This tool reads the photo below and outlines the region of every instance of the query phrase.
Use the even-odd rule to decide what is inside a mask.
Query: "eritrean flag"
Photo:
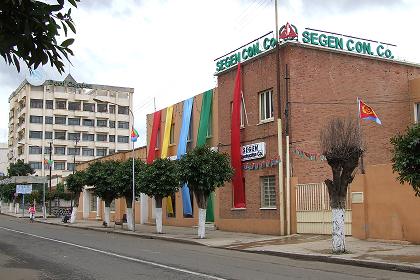
[[[139,135],[137,131],[134,127],[132,127],[131,134],[131,138],[132,142],[136,142],[138,137],[139,137]]]
[[[382,124],[380,120],[372,108],[366,104],[360,99],[358,99],[359,103],[359,116],[361,119],[365,119],[374,121],[378,124]]]

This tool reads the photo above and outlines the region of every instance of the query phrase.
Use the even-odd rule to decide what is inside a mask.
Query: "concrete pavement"
[[[345,264],[375,268],[416,273],[420,273],[420,245],[411,244],[407,242],[392,242],[373,240],[361,240],[351,237],[346,237],[346,243],[347,253],[340,255],[334,255],[331,251],[331,236],[325,235],[308,235],[296,234],[288,236],[278,236],[231,232],[206,229],[206,239],[197,239],[197,228],[163,226],[164,234],[157,234],[154,225],[144,225],[136,224],[136,232],[128,231],[126,223],[123,227],[115,226],[112,222],[110,227],[102,227],[102,221],[90,220],[79,220],[74,224],[63,224],[59,218],[49,218],[45,221],[38,214],[37,222],[99,231],[136,236],[144,238],[158,239],[234,250],[287,257],[291,258]],[[22,217],[18,214],[8,213],[3,209],[2,213],[11,216]]]

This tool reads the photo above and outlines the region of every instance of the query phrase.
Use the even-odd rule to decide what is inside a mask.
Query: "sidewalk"
[[[37,222],[52,224],[56,225],[123,234],[145,238],[157,239],[214,247],[287,257],[291,258],[354,265],[389,270],[395,270],[420,274],[420,245],[413,245],[406,242],[391,242],[368,240],[370,241],[361,240],[351,237],[346,237],[346,243],[347,253],[340,255],[332,255],[331,250],[331,235],[310,235],[296,234],[289,236],[277,236],[230,232],[206,229],[206,239],[197,239],[197,228],[163,226],[163,234],[157,234],[154,225],[144,225],[136,224],[136,232],[127,230],[127,225],[114,227],[112,222],[110,227],[102,227],[102,221],[88,220],[79,220],[74,224],[63,224],[59,218],[48,218],[45,222],[37,212]],[[18,217],[22,216],[18,214],[10,214],[2,210],[2,214]]]

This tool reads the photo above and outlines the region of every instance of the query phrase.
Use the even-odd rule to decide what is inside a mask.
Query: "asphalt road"
[[[0,215],[0,279],[10,280],[19,279],[128,279],[250,279],[324,279],[419,279],[419,275],[319,262],[296,260],[286,258],[227,250],[158,240],[144,239],[137,237],[36,223],[31,223],[26,219],[18,219],[6,216]]]

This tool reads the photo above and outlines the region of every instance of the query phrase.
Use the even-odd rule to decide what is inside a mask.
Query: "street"
[[[0,271],[1,279],[418,279],[418,275],[343,265],[290,259],[265,255],[241,252],[180,243],[134,237],[123,235],[37,223],[29,223],[28,219],[18,219],[6,216],[0,215]]]

